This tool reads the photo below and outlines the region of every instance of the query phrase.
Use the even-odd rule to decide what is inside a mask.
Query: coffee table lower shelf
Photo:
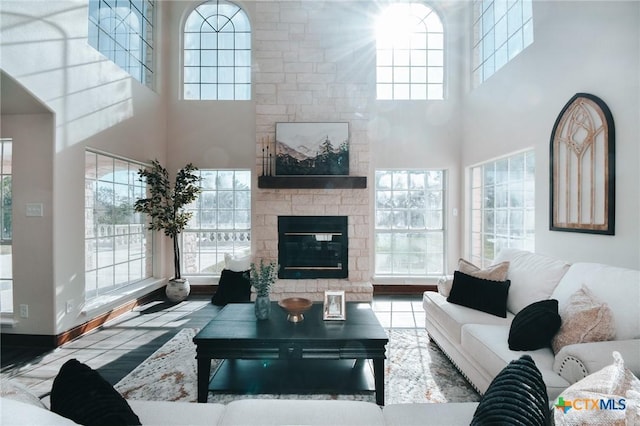
[[[209,385],[209,390],[215,393],[262,394],[317,394],[321,393],[344,394],[375,392],[375,383],[372,367],[368,361],[345,360],[315,360],[311,359],[303,360],[256,360],[230,359],[222,362],[215,371]]]

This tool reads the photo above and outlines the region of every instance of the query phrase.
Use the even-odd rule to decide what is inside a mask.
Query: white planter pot
[[[190,282],[186,279],[180,279],[178,280],[169,280],[166,287],[166,295],[169,300],[173,302],[180,302],[186,299],[190,292]]]

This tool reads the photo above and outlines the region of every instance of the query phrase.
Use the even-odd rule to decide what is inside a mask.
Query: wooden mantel
[[[367,187],[367,180],[366,176],[258,176],[258,188],[265,188],[305,189],[362,189]]]

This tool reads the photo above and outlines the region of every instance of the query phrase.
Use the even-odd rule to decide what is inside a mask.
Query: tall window
[[[413,170],[401,171],[377,170],[375,176],[375,274],[381,276],[440,276],[444,273],[445,233],[444,218],[445,172],[441,170],[433,170],[417,171]]]
[[[12,219],[12,140],[4,138],[0,140],[0,252],[0,312],[5,313],[9,313],[13,312],[13,292],[12,269],[12,232],[13,228]]]
[[[199,197],[189,208],[194,213],[186,229],[180,234],[181,238],[183,270],[185,275],[219,275],[224,266],[224,258],[225,254],[242,256],[250,254],[251,246],[251,172],[247,170],[200,170],[202,191]]]
[[[93,47],[130,74],[134,78],[149,87],[153,87],[153,17],[155,0],[89,0],[89,25],[88,42]]]
[[[488,265],[503,248],[511,247],[533,251],[535,242],[535,151],[531,150],[473,167],[470,171],[471,187],[471,235],[470,258],[476,265]]]
[[[473,7],[473,87],[478,86],[533,42],[533,27],[532,0],[474,0]]]
[[[137,170],[144,165],[100,153],[86,151],[85,158],[85,266],[86,300],[100,296],[130,284],[152,277],[152,237],[146,226],[145,215],[135,212],[133,206],[136,200],[146,196],[146,184],[138,179]]]
[[[249,100],[251,96],[251,30],[248,18],[244,11],[233,3],[221,0],[207,2],[197,7],[188,17],[185,24],[184,37],[184,99],[217,100]]]
[[[420,3],[397,3],[387,7],[379,17],[376,25],[377,55],[376,79],[377,83],[377,100],[441,100],[444,96],[444,38],[442,20],[432,8]]]

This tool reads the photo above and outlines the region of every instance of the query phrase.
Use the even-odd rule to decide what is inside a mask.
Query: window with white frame
[[[533,43],[533,21],[532,0],[473,0],[473,47],[472,51],[473,61],[473,87],[477,87],[528,46]]]
[[[0,312],[5,313],[13,313],[13,288],[12,265],[12,243],[13,231],[12,208],[12,139],[6,138],[0,139],[0,245]]]
[[[411,276],[440,276],[444,273],[445,253],[445,225],[444,220],[445,170],[377,170],[375,174],[375,275],[380,276],[396,276],[400,277]]]
[[[376,62],[377,100],[442,100],[444,96],[444,33],[442,21],[435,10],[423,3],[396,3],[388,6],[379,16],[376,25]]]
[[[244,11],[238,6],[225,0],[216,0],[204,3],[194,9],[187,18],[184,30],[184,40],[183,77],[184,87],[183,98],[189,100],[251,100],[251,31],[249,19]]]
[[[146,165],[88,150],[85,153],[85,280],[86,300],[90,300],[131,284],[151,277],[153,272],[152,241],[152,234],[147,228],[145,215],[134,211],[135,200],[146,197],[146,184],[138,178],[138,169]]]
[[[130,74],[135,79],[149,87],[153,88],[153,60],[154,28],[153,21],[155,0],[89,0],[89,20],[88,43],[97,50]]]
[[[201,185],[202,191],[198,199],[186,208],[193,212],[192,218],[184,231],[180,234],[182,251],[182,268],[184,275],[195,276],[219,276],[224,266],[225,254],[236,256],[249,255],[251,250],[251,172],[247,170],[204,170],[197,171],[202,178]]]
[[[476,265],[488,266],[501,249],[509,247],[533,251],[535,242],[535,155],[533,149],[496,160],[475,166],[470,169],[471,206],[470,223],[470,260]]]

